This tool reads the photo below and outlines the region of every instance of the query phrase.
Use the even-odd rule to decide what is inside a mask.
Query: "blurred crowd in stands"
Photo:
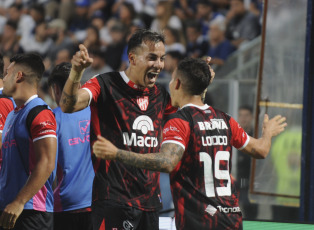
[[[212,64],[223,65],[228,56],[246,42],[252,40],[261,33],[261,24],[262,0],[115,0],[0,0],[0,33],[1,37],[0,52],[5,56],[6,64],[13,54],[27,52],[37,52],[45,59],[46,76],[54,66],[62,62],[70,62],[72,55],[78,50],[78,44],[83,43],[88,49],[95,62],[85,71],[82,82],[83,83],[95,74],[116,70],[124,70],[128,64],[127,47],[126,43],[132,33],[139,28],[149,28],[156,31],[162,31],[166,39],[166,50],[167,54],[165,68],[160,77],[168,77],[179,61],[186,56],[193,57],[202,57],[208,55],[212,57]]]

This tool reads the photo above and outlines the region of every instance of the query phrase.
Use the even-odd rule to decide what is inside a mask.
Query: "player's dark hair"
[[[4,63],[3,56],[0,52],[0,79],[3,79],[4,75],[3,76],[4,72]]]
[[[13,62],[15,62],[15,65],[20,65],[20,66],[28,68],[30,71],[30,73],[25,73],[26,79],[29,80],[32,78],[36,79],[37,82],[39,82],[45,70],[45,66],[44,66],[42,57],[38,54],[34,53],[27,53],[23,54],[17,54],[13,56],[10,60],[11,64]]]
[[[208,86],[210,83],[212,77],[210,71],[209,66],[206,61],[198,58],[199,59],[189,58],[185,58],[178,64],[177,73],[177,77],[179,77],[182,82],[182,86],[185,92],[191,95],[201,95]]]
[[[141,46],[143,42],[152,42],[156,43],[160,42],[164,43],[165,42],[164,37],[162,34],[145,29],[139,29],[133,34],[129,40],[128,44],[128,48],[127,52],[128,54],[135,49]]]
[[[252,106],[246,105],[241,105],[238,110],[247,110],[248,111],[252,114],[253,114],[253,110]]]
[[[48,79],[48,85],[51,86],[54,84],[58,86],[62,91],[67,80],[71,70],[72,65],[69,63],[64,62],[55,66],[52,71]]]
[[[12,3],[9,8],[15,8],[19,11],[21,11],[23,9],[23,5],[20,3]]]

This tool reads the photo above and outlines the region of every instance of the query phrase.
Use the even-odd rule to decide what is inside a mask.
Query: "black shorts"
[[[54,230],[92,230],[91,212],[81,212],[77,213],[71,212],[56,212],[58,213],[54,213]]]
[[[32,210],[24,210],[18,218],[14,227],[13,230],[53,230],[53,213],[48,212],[44,212]],[[0,227],[0,230],[4,229]],[[1,216],[2,212],[0,212]]]
[[[113,230],[159,230],[159,211],[154,211],[150,212],[148,211],[144,211],[122,204],[107,200],[103,201],[97,201],[93,202],[92,209],[92,214],[93,230],[103,230],[108,229]]]

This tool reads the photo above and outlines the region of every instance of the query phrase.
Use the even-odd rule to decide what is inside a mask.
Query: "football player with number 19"
[[[237,194],[234,182],[231,176],[232,145],[255,158],[266,158],[271,145],[271,138],[283,131],[286,125],[285,118],[278,115],[271,120],[265,115],[263,126],[263,133],[261,138],[257,139],[248,136],[245,132],[231,116],[202,102],[202,95],[212,80],[213,76],[207,63],[200,59],[184,59],[174,72],[169,86],[172,104],[180,108],[177,113],[170,115],[163,129],[163,139],[160,153],[140,154],[119,149],[106,139],[100,136],[92,148],[96,156],[103,159],[112,159],[141,168],[170,173],[170,180],[173,199],[175,207],[175,218],[177,230],[188,230],[195,229],[200,230],[217,229],[221,230],[232,229],[242,229],[242,215],[239,207]]]

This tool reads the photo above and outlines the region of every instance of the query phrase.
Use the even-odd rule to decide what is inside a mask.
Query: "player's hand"
[[[0,226],[1,226],[5,229],[12,229],[14,226],[18,218],[22,212],[24,208],[24,206],[23,204],[16,201],[13,201],[13,202],[7,205],[3,211],[1,216],[0,219]]]
[[[80,51],[77,51],[73,57],[71,61],[72,65],[72,67],[77,73],[81,73],[84,69],[90,66],[93,61],[93,59],[89,57],[88,51],[86,47],[82,44],[80,44],[79,47]]]
[[[266,113],[264,116],[263,129],[263,133],[264,135],[268,135],[271,137],[276,136],[282,132],[283,132],[286,126],[287,126],[286,119],[287,118],[280,116],[282,115],[276,115],[276,116],[269,120],[269,117]]]
[[[111,160],[116,159],[117,151],[118,151],[117,147],[113,145],[110,141],[103,137],[99,135],[97,136],[97,140],[94,144],[93,147],[93,151],[96,156],[97,157],[102,159]]]

